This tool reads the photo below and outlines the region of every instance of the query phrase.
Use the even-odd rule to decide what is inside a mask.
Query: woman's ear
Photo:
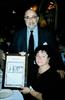
[[[49,59],[50,61],[50,56]]]

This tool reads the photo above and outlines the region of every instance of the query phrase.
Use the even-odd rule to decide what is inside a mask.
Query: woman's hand
[[[36,98],[38,100],[43,100],[42,95],[42,93],[35,91],[30,85],[29,89],[28,87],[25,87],[21,88],[20,92],[24,93],[22,94],[26,94],[30,93],[31,95],[32,96]]]
[[[20,91],[21,92],[24,94],[28,94],[30,91],[31,90],[27,87],[23,87]]]

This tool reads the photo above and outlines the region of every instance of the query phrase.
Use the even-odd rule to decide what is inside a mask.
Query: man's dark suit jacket
[[[24,29],[16,33],[15,38],[14,36],[14,40],[11,47],[11,51],[15,53],[18,52],[23,52],[21,51],[27,52],[27,28],[25,27]],[[48,28],[43,29],[43,28],[38,27],[38,45],[41,45],[46,42],[49,43],[47,44],[51,46],[49,47],[55,48],[56,45],[54,33],[51,33],[48,29]]]

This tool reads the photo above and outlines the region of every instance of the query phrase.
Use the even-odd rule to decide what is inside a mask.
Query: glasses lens
[[[31,16],[33,17],[25,16],[27,17],[23,17],[28,20],[29,19],[34,19],[38,17],[36,16]]]

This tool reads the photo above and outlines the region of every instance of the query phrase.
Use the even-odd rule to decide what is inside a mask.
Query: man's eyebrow
[[[37,15],[32,15],[31,17],[37,17]],[[23,17],[29,17],[31,16],[26,15]]]
[[[23,16],[26,17],[30,17],[28,16]]]

